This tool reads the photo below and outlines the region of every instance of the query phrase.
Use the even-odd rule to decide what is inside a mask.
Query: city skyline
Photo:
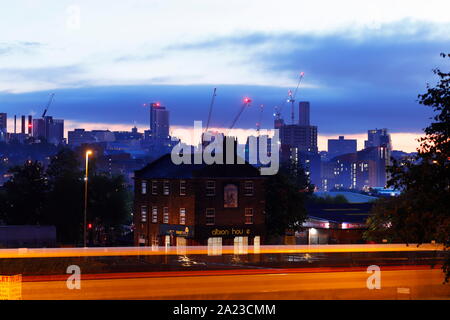
[[[449,6],[444,0],[425,4],[420,2],[384,1],[367,6],[354,1],[344,1],[337,6],[328,2],[324,11],[321,3],[296,2],[259,5],[255,2],[216,2],[214,6],[200,0],[202,10],[198,11],[191,5],[176,0],[171,3],[134,1],[115,5],[104,11],[105,3],[80,1],[76,6],[64,1],[55,5],[45,1],[39,4],[18,1],[1,14],[0,24],[15,30],[14,35],[4,35],[0,43],[0,92],[1,110],[10,114],[40,114],[50,92],[57,92],[50,114],[66,120],[67,131],[97,123],[107,124],[102,129],[121,125],[121,131],[136,124],[139,128],[147,126],[146,110],[140,106],[151,101],[160,101],[172,110],[171,123],[174,128],[190,126],[196,119],[205,121],[212,89],[218,87],[215,111],[212,118],[212,127],[225,128],[233,116],[227,110],[238,110],[242,97],[250,95],[255,103],[243,115],[235,127],[244,129],[255,128],[259,104],[265,104],[262,128],[272,128],[274,107],[282,104],[289,90],[294,88],[300,71],[306,72],[297,100],[311,101],[311,122],[319,127],[319,147],[325,151],[326,140],[341,135],[351,138],[358,137],[359,147],[367,129],[388,128],[392,134],[394,148],[413,152],[419,144],[413,140],[421,135],[432,112],[417,103],[417,95],[425,91],[427,82],[435,84],[430,70],[444,63],[438,58],[450,38],[450,26],[444,13]],[[27,15],[27,24],[35,28],[21,29],[19,16]],[[289,108],[286,104],[282,110],[284,119],[289,119]],[[112,23],[112,18],[123,17],[119,23]],[[102,46],[97,46],[97,39],[102,39]],[[150,18],[141,12],[151,12]],[[206,22],[212,28],[203,28]]]

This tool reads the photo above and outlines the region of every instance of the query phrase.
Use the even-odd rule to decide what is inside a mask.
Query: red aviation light
[[[303,72],[301,72],[300,75],[301,76],[303,77],[305,73]]]
[[[244,101],[245,104],[251,103],[252,101],[250,98],[246,97],[245,97],[243,101]]]

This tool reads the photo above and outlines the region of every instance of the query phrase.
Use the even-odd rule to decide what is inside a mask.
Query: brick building
[[[249,245],[263,241],[265,232],[265,194],[264,187],[265,177],[260,175],[259,170],[249,164],[215,164],[211,165],[201,164],[187,164],[175,165],[171,160],[169,153],[140,170],[135,172],[135,194],[134,209],[135,245],[139,246],[162,245],[196,245],[219,244],[227,245],[238,244]]]

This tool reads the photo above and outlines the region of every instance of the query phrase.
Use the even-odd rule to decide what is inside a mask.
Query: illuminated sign
[[[184,237],[193,237],[193,229],[192,227],[176,225],[160,225],[159,230],[160,235],[170,235]]]
[[[252,231],[253,230],[246,228],[235,228],[231,227],[233,228],[220,228],[222,229],[216,228],[210,231],[211,236],[247,236],[251,235]]]

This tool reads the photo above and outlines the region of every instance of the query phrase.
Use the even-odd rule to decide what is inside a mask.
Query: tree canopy
[[[394,160],[388,171],[391,177],[387,185],[402,191],[401,195],[395,198],[385,199],[377,201],[372,211],[373,215],[368,221],[368,230],[365,234],[366,239],[379,241],[385,239],[394,242],[416,243],[420,244],[432,241],[443,243],[446,248],[450,247],[450,138],[450,72],[444,72],[437,68],[432,71],[439,78],[439,82],[433,87],[427,84],[427,92],[418,96],[418,102],[423,105],[432,108],[435,114],[430,125],[424,129],[425,135],[419,140],[420,144],[416,158],[408,161],[398,161]],[[444,267],[448,279],[450,275],[449,259]],[[450,54],[440,54],[445,59],[450,59]]]
[[[0,208],[0,216],[7,224],[24,225],[56,225],[57,239],[60,243],[76,245],[82,242],[84,219],[84,173],[76,153],[69,149],[62,149],[56,155],[52,157],[50,163],[46,169],[38,162],[27,161],[23,166],[15,166],[9,170],[12,177],[4,186],[4,190],[0,196],[3,204]],[[106,174],[97,172],[94,165],[90,172],[88,192],[88,214],[87,218],[94,226],[91,237],[91,241],[97,244],[110,244],[120,231],[121,225],[130,221],[130,193],[122,176],[110,176]]]
[[[312,192],[313,186],[309,184],[308,180],[304,171],[301,167],[296,168],[294,174],[289,166],[285,167],[282,166],[277,174],[269,177],[266,184],[266,225],[269,236],[279,236],[284,235],[287,229],[298,229],[306,219],[307,215],[305,204],[307,198]]]

